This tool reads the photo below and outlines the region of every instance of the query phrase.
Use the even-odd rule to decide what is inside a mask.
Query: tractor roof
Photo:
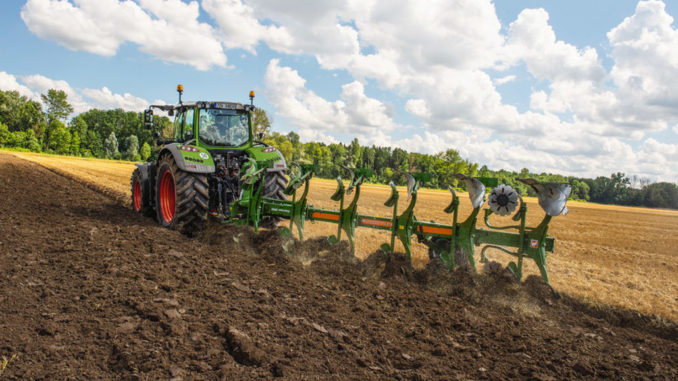
[[[157,108],[166,111],[178,109],[183,108],[193,108],[191,107],[206,108],[228,109],[233,110],[248,110],[251,106],[233,102],[213,101],[191,101],[187,102],[182,102],[182,104],[166,105],[152,105],[148,108]]]

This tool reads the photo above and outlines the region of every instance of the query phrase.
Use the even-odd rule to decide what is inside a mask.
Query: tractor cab
[[[172,139],[160,140],[159,144],[173,142],[200,147],[210,150],[228,148],[246,149],[252,146],[253,141],[252,114],[255,108],[253,104],[254,92],[250,91],[250,105],[245,105],[233,102],[217,102],[211,101],[183,102],[181,98],[183,91],[183,86],[178,84],[179,105],[152,105],[144,112],[144,121],[147,127],[153,127],[153,109],[159,109],[167,112],[170,117],[176,114],[173,127]]]
[[[175,106],[176,115],[173,128],[173,141],[187,145],[199,146],[209,150],[222,149],[244,149],[252,145],[253,139],[251,124],[251,111],[253,106],[227,102],[188,102]]]

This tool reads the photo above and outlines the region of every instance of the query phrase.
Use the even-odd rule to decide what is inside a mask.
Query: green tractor
[[[259,177],[261,192],[264,197],[285,200],[284,192],[288,181],[286,176],[287,164],[282,153],[275,148],[255,139],[253,130],[254,92],[249,92],[250,104],[212,101],[182,102],[183,85],[178,85],[179,103],[175,105],[151,105],[144,113],[144,124],[150,129],[153,125],[153,109],[159,109],[174,117],[173,136],[169,139],[163,139],[157,134],[158,144],[162,146],[156,161],[137,164],[131,178],[132,207],[137,212],[156,217],[163,226],[180,228],[188,233],[201,229],[210,214],[221,221],[233,218],[231,205],[242,199],[248,199],[253,196],[245,193],[253,187],[243,187],[243,174],[256,163],[268,163],[265,174]],[[262,225],[275,225],[279,217],[269,216],[261,221]]]

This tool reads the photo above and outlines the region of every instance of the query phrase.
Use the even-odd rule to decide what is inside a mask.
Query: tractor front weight
[[[465,221],[459,222],[459,208],[460,200],[454,189],[450,188],[452,199],[445,212],[451,215],[451,225],[418,220],[414,213],[420,184],[431,180],[431,176],[426,173],[401,173],[407,180],[408,205],[402,213],[398,213],[399,193],[394,183],[390,182],[391,194],[383,205],[392,208],[392,216],[386,217],[358,214],[358,203],[363,182],[372,176],[372,171],[368,169],[343,168],[350,174],[350,183],[346,188],[341,178],[337,177],[337,188],[331,199],[338,202],[338,209],[333,210],[316,208],[307,203],[310,180],[313,176],[314,166],[306,164],[298,165],[298,172],[291,176],[288,186],[283,192],[293,200],[282,200],[262,196],[262,177],[271,162],[251,160],[243,176],[243,197],[232,204],[230,216],[223,222],[251,225],[257,230],[262,217],[268,215],[289,220],[289,227],[278,228],[283,234],[290,235],[295,226],[300,240],[303,240],[304,222],[310,220],[337,224],[337,233],[327,238],[330,245],[339,242],[343,231],[349,241],[351,253],[355,252],[355,227],[376,229],[390,232],[390,242],[380,245],[381,250],[393,254],[396,238],[400,241],[407,256],[411,261],[411,239],[413,235],[428,247],[431,258],[438,256],[447,268],[454,269],[457,260],[461,259],[475,269],[474,248],[481,245],[481,262],[487,262],[486,252],[492,248],[517,257],[517,262],[509,262],[508,269],[518,280],[522,279],[524,258],[530,258],[535,262],[544,281],[548,284],[549,279],[546,267],[547,252],[554,252],[555,239],[547,235],[549,222],[553,216],[567,213],[566,203],[570,192],[569,184],[551,183],[541,183],[532,179],[516,179],[534,188],[537,193],[540,206],[547,212],[544,218],[537,227],[526,226],[527,206],[519,195],[508,185],[496,186],[496,179],[478,179],[459,174],[452,175],[466,184],[473,209]],[[496,226],[489,221],[492,214],[510,215],[515,211],[512,218],[516,225]],[[489,197],[489,209],[484,210],[484,228],[477,228],[478,215],[486,199],[486,184],[493,187]],[[354,193],[352,200],[345,207],[345,196]]]

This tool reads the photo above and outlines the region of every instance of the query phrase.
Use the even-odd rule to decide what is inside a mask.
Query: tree
[[[354,138],[351,142],[348,148],[350,161],[356,165],[361,161],[362,152],[362,148],[359,143],[358,138]]]
[[[73,132],[77,132],[79,136],[84,137],[85,137],[88,129],[88,127],[84,119],[80,116],[77,116],[72,119],[70,123],[70,127]]]
[[[41,146],[35,134],[34,130],[30,129],[29,129],[25,132],[24,147],[34,152],[40,152],[41,150]]]
[[[78,132],[73,130],[72,134],[70,146],[70,150],[69,150],[72,155],[79,155],[80,153],[80,143],[81,143]]]
[[[9,140],[10,134],[8,127],[8,126],[0,122],[0,147],[5,146]]]
[[[23,131],[17,131],[10,133],[7,143],[6,143],[8,147],[21,147],[23,148],[26,136],[26,133]]]
[[[8,128],[10,132],[15,131],[24,131],[35,126],[42,119],[42,113],[40,103],[30,100],[25,96],[20,95],[17,91],[0,91],[0,122],[4,123]]]
[[[135,135],[131,135],[124,140],[126,140],[125,145],[126,146],[125,151],[125,157],[129,160],[134,160],[134,157],[138,155],[139,146],[139,142],[137,136]]]
[[[71,140],[71,135],[69,131],[65,125],[59,120],[55,119],[49,124],[48,131],[48,135],[47,148],[57,153],[64,154],[70,153],[69,152]]]
[[[258,139],[258,134],[262,132],[265,137],[269,135],[270,132],[271,122],[265,110],[261,108],[256,108],[254,112],[252,121],[255,139]]]
[[[650,184],[644,188],[645,191],[644,204],[651,207],[670,208],[678,208],[678,186],[675,184],[664,182]]]
[[[151,154],[151,148],[148,142],[144,142],[140,150],[140,154],[141,160],[146,161]]]
[[[302,158],[303,154],[303,147],[301,142],[300,141],[300,136],[296,133],[292,131],[287,134],[287,138],[290,142],[292,144],[293,150],[292,157],[292,161],[298,161]]]
[[[118,141],[116,137],[115,132],[112,131],[109,135],[105,140],[104,143],[104,147],[107,159],[108,158],[114,158],[119,154],[118,149]]]
[[[86,156],[88,153],[95,157],[105,157],[105,150],[103,144],[102,138],[97,132],[92,130],[88,130],[84,144],[86,150],[85,152]]]
[[[62,90],[49,89],[46,95],[42,93],[41,98],[43,102],[47,107],[47,115],[50,123],[54,120],[61,120],[65,121],[68,116],[73,112],[73,108],[67,101],[67,94]]]
[[[405,172],[409,171],[408,164],[409,164],[408,159],[408,153],[404,150],[400,148],[396,148],[392,150],[391,160],[392,158],[391,167],[394,169],[399,170]]]
[[[590,194],[589,196],[590,189],[587,183],[583,181],[581,181],[574,179],[571,184],[572,189],[571,190],[572,198],[580,200],[590,201]]]

